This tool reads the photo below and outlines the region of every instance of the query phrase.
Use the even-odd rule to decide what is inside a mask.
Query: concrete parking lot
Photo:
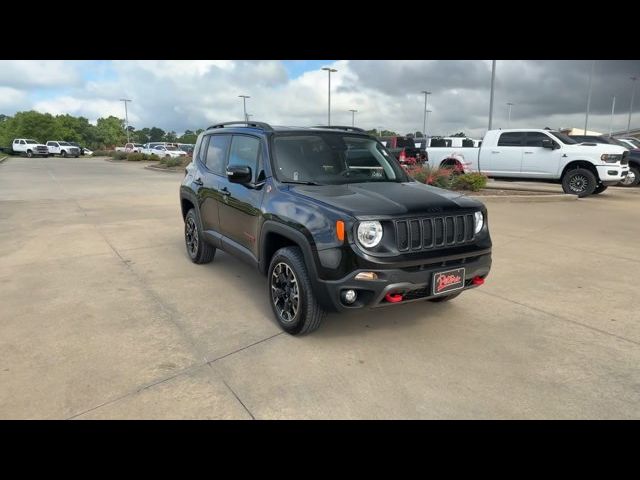
[[[494,242],[493,269],[485,285],[445,305],[426,302],[346,315],[329,315],[318,332],[299,339],[280,332],[268,305],[265,277],[221,251],[210,265],[192,265],[185,252],[178,198],[180,175],[151,171],[136,162],[112,163],[99,159],[11,158],[0,167],[0,418],[200,418],[223,419],[328,418],[640,418],[640,312],[637,293],[640,282],[640,189],[611,188],[601,195],[569,202],[523,203],[489,203],[489,222]]]

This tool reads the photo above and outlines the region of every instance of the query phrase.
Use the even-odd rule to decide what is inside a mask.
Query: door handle
[[[496,154],[500,153],[500,151],[491,151],[492,154]]]
[[[198,178],[193,181],[193,183],[196,185],[201,186],[203,185],[203,181],[199,178]]]
[[[534,153],[530,151],[526,151],[523,153],[528,154],[532,154]]]
[[[230,196],[231,194],[230,190],[229,192],[227,188],[228,187],[223,187],[220,191],[223,196]]]

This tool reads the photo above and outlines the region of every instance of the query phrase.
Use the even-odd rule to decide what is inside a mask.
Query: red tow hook
[[[484,280],[482,277],[478,276],[474,277],[473,276],[472,283],[474,285],[479,286],[484,284]]]
[[[385,300],[390,303],[396,303],[401,302],[403,298],[402,294],[396,293],[397,294],[387,293],[385,296]]]

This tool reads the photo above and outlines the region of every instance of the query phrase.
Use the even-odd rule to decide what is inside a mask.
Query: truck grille
[[[42,146],[37,146],[36,149],[37,152],[44,153],[48,153],[48,147]]]
[[[409,251],[413,252],[443,248],[465,244],[474,241],[474,214],[461,215],[443,216],[426,218],[395,220],[396,245],[399,251],[404,252]]]

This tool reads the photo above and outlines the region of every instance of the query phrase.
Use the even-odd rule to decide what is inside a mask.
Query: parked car
[[[634,148],[629,150],[628,160],[629,166],[629,172],[619,184],[619,186],[630,187],[637,186],[640,182],[640,148]],[[601,136],[577,135],[570,135],[571,138],[580,143],[595,143],[616,145],[628,148],[628,143],[623,142],[622,140],[611,137]]]
[[[80,151],[80,155],[85,155],[85,147],[80,146],[77,142],[67,142],[71,145],[78,148]]]
[[[85,147],[83,149],[83,155],[87,156],[91,156],[93,155],[93,151]]]
[[[177,143],[177,148],[183,151],[185,151],[188,156],[192,156],[194,148],[194,145],[192,144],[183,144],[179,143],[178,145]]]
[[[46,145],[47,145],[49,151],[49,155],[60,155],[61,157],[65,157],[69,156],[78,158],[80,155],[80,148],[72,145],[68,142],[62,141],[47,141]]]
[[[20,138],[18,139],[14,139],[12,143],[12,152],[19,155],[22,154],[26,155],[28,157],[38,156],[47,157],[49,156],[49,151],[46,145],[40,143],[32,139]]]
[[[146,153],[162,157],[182,157],[187,156],[186,152],[177,148],[177,147],[170,145],[156,145],[148,149],[144,149],[142,153]]]
[[[117,152],[136,153],[141,152],[144,146],[142,144],[130,143],[126,143],[124,147],[116,147],[115,150]]]
[[[377,139],[399,160],[401,164],[411,166],[419,163],[422,164],[428,161],[427,152],[423,149],[416,148],[414,140],[412,137],[402,136],[384,136]]]
[[[373,137],[358,129],[278,127],[259,122],[228,122],[211,126],[198,136],[192,162],[187,167],[180,191],[186,250],[192,262],[202,264],[211,262],[218,248],[248,262],[267,276],[267,294],[274,316],[283,330],[294,335],[308,333],[318,328],[326,311],[344,311],[427,300],[441,302],[453,299],[463,291],[482,285],[491,268],[491,242],[485,205],[467,196],[433,187],[414,181],[389,151]]]
[[[619,137],[616,139],[622,142],[626,145],[628,145],[628,148],[635,149],[636,149],[640,148],[640,142],[637,138],[631,137]]]
[[[628,158],[629,150],[616,145],[590,144],[579,144],[571,138],[557,131],[537,129],[527,129],[519,130],[491,130],[486,133],[479,148],[456,149],[458,148],[441,149],[438,155],[427,149],[429,155],[435,165],[453,166],[462,171],[480,171],[492,177],[501,177],[523,179],[541,179],[561,182],[564,192],[582,197],[603,192],[608,186],[617,184],[627,176],[629,171]]]

